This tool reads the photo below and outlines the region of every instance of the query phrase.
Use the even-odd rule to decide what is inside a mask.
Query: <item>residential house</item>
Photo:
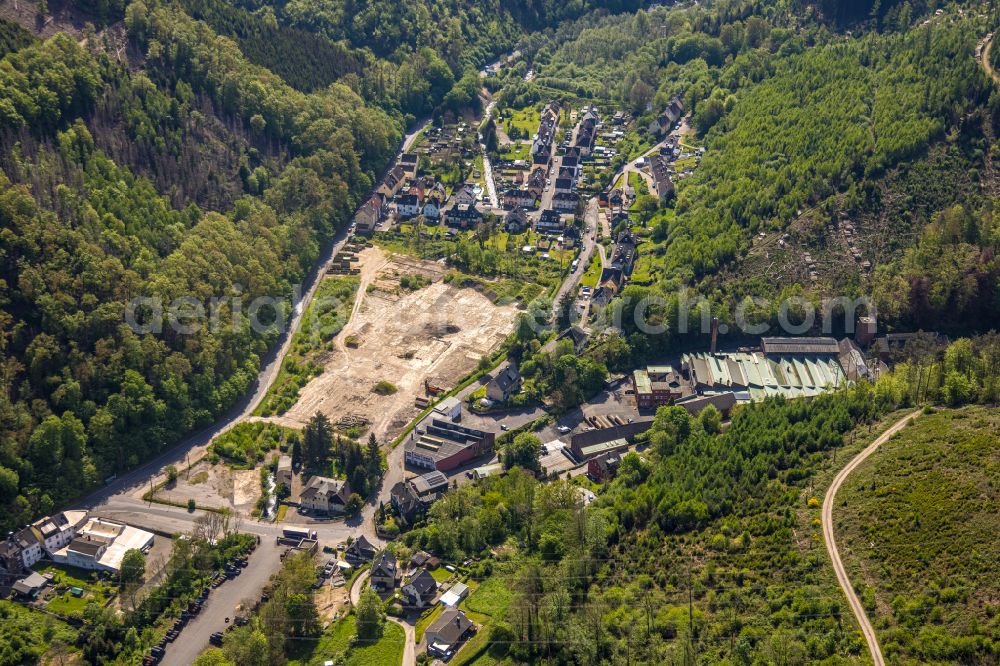
[[[575,184],[573,178],[556,178],[554,185],[554,190],[556,194],[564,194],[573,192],[575,188]]]
[[[50,579],[37,572],[33,572],[27,576],[16,581],[12,587],[13,591],[19,596],[26,599],[35,599],[41,591],[51,583]]]
[[[580,196],[575,192],[557,193],[553,196],[552,203],[553,209],[560,212],[569,213],[575,213],[579,207],[580,201]]]
[[[578,173],[579,161],[577,157],[568,155],[563,157],[561,164],[560,173],[562,173],[562,170],[567,170],[571,175],[569,176],[575,178]]]
[[[614,188],[610,193],[608,199],[609,203],[612,208],[620,208],[623,204],[623,194],[621,188]]]
[[[351,493],[350,485],[346,480],[336,479],[319,476],[313,476],[303,489],[300,495],[300,505],[315,511],[324,512],[328,514],[339,514],[345,512],[348,499]]]
[[[279,459],[275,474],[275,483],[279,485],[283,484],[290,490],[292,486],[292,458],[288,455],[281,455]]]
[[[521,208],[534,208],[537,197],[536,194],[530,190],[523,188],[511,188],[504,191],[501,197],[503,206],[508,209]]]
[[[384,590],[390,590],[395,588],[399,579],[399,570],[396,558],[392,553],[387,550],[383,550],[374,560],[369,577],[372,586]]]
[[[369,198],[368,201],[359,208],[354,217],[355,228],[358,233],[367,234],[374,232],[378,225],[385,217],[382,197],[377,194]]]
[[[433,602],[437,592],[437,583],[431,574],[426,569],[421,568],[412,575],[402,587],[402,595],[406,605],[411,607],[422,608],[429,606]]]
[[[631,275],[637,255],[637,245],[636,240],[631,230],[626,229],[620,233],[612,254],[611,261],[612,267],[621,270],[624,275]]]
[[[532,145],[532,164],[541,167],[547,166],[551,159],[552,153],[551,143],[546,143],[537,138]]]
[[[673,126],[680,118],[683,112],[683,105],[679,98],[675,97],[668,105],[666,109],[650,123],[648,129],[650,133],[657,137],[667,134]]]
[[[452,200],[453,206],[466,205],[473,205],[477,203],[478,199],[471,185],[466,184],[453,193]]]
[[[364,535],[360,535],[350,543],[345,552],[345,559],[356,566],[372,561],[377,551],[375,547]]]
[[[650,170],[653,176],[655,193],[661,199],[666,198],[674,193],[674,185],[672,179],[668,160],[661,155],[654,155],[650,160]]]
[[[457,651],[465,640],[475,632],[474,625],[462,611],[454,608],[448,608],[424,631],[424,637],[429,655],[436,656],[446,660],[451,658]]]
[[[468,229],[476,227],[483,218],[482,214],[474,204],[456,204],[445,211],[444,221],[447,226],[460,229]]]
[[[503,369],[497,375],[491,379],[486,388],[486,397],[492,401],[497,402],[506,402],[512,396],[520,391],[523,381],[516,366],[509,364]]]
[[[427,221],[435,224],[440,220],[442,213],[441,203],[435,199],[428,199],[423,207],[422,213]]]
[[[527,187],[526,189],[533,194],[535,198],[540,197],[545,187],[547,178],[545,169],[541,167],[534,168],[529,177]]]
[[[390,503],[394,508],[400,520],[404,524],[411,524],[425,509],[425,508],[412,484],[406,481],[400,481],[393,485],[390,491]]]
[[[45,517],[32,524],[36,534],[41,536],[43,549],[50,554],[64,547],[72,541],[86,521],[87,517],[86,511],[65,511],[50,517]]]
[[[540,217],[536,224],[535,229],[540,233],[559,233],[566,227],[565,223],[561,215],[558,211],[549,209],[542,212]]]
[[[420,214],[421,208],[420,200],[418,196],[414,194],[404,194],[397,197],[395,204],[397,215],[402,219],[408,219],[416,216]]]
[[[22,565],[24,569],[29,569],[40,560],[44,557],[43,540],[41,534],[36,531],[32,526],[26,526],[12,535],[8,541],[13,543],[14,547],[12,550],[20,555]]]
[[[588,476],[598,482],[608,481],[614,477],[621,462],[621,455],[617,452],[609,452],[590,459],[588,462]]]
[[[412,177],[416,175],[418,168],[418,156],[414,153],[405,153],[399,157],[399,165],[408,176]]]
[[[410,524],[446,492],[449,484],[448,479],[442,472],[436,470],[396,483],[390,491],[390,500],[398,515],[405,524]]]
[[[510,211],[506,216],[504,220],[504,228],[508,233],[517,234],[522,233],[530,227],[530,221],[526,213],[523,208],[518,207]]]
[[[387,200],[395,196],[403,186],[406,180],[406,175],[402,167],[397,165],[388,173],[383,181],[378,188],[377,193]]]

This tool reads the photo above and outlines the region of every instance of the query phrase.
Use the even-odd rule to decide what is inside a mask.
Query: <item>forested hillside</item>
[[[258,296],[288,296],[313,265],[322,247],[367,194],[397,146],[407,120],[434,111],[459,113],[479,104],[478,66],[511,47],[523,32],[598,8],[615,11],[634,7],[628,3],[406,3],[249,3],[74,0],[53,5],[52,11],[73,11],[106,33],[84,30],[80,41],[62,33],[42,42],[13,22],[0,23],[0,339],[0,478],[5,530],[47,511],[137,463],[218,416],[247,392],[276,331],[253,332],[245,322],[180,335],[170,329],[170,312],[162,331],[136,332],[124,323],[124,307],[134,296],[153,296],[166,306],[179,297],[192,298],[207,309],[213,297],[224,300],[214,314],[222,323],[234,320],[232,297],[244,307]],[[139,308],[140,322],[153,324],[155,309]],[[39,5],[37,29],[50,7]]]
[[[305,276],[326,240],[347,219],[393,151],[401,132],[401,121],[366,105],[351,89],[338,84],[308,95],[295,91],[274,74],[249,64],[236,47],[176,8],[136,2],[128,8],[127,24],[134,52],[147,55],[138,71],[62,36],[10,53],[0,71],[2,143],[0,283],[3,287],[0,356],[4,386],[0,399],[0,461],[5,482],[0,492],[5,527],[12,527],[151,455],[193,428],[206,424],[245,393],[275,332],[255,333],[245,324],[180,336],[165,326],[162,333],[137,334],[124,323],[123,307],[132,296],[193,297],[207,303],[211,296],[285,295]],[[232,313],[226,305],[220,314],[231,321]]]

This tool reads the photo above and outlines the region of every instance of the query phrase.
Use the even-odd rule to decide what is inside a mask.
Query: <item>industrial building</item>
[[[483,455],[493,453],[496,434],[460,426],[444,419],[432,418],[429,423],[425,421],[414,430],[404,445],[405,463],[414,467],[442,471],[447,471]]]

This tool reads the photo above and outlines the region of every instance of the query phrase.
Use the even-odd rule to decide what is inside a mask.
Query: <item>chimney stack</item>
[[[711,321],[711,343],[710,352],[714,354],[717,349],[717,338],[718,332],[719,322],[717,317],[713,317]]]

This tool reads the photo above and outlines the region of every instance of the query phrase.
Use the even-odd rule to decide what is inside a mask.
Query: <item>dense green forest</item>
[[[2,214],[2,344],[0,354],[5,389],[0,396],[0,460],[4,474],[4,524],[10,528],[135,464],[233,405],[247,390],[276,329],[254,332],[245,321],[180,336],[167,324],[161,332],[137,333],[123,322],[123,307],[133,295],[154,296],[169,304],[177,297],[193,297],[205,307],[212,296],[282,296],[305,277],[324,242],[348,217],[396,146],[401,128],[399,120],[368,106],[347,87],[337,84],[309,95],[295,91],[272,73],[249,64],[235,46],[174,7],[136,2],[129,6],[126,19],[133,47],[146,55],[145,68],[134,72],[62,35],[7,55],[0,70],[3,135]],[[221,321],[232,321],[234,303],[222,304]]]

